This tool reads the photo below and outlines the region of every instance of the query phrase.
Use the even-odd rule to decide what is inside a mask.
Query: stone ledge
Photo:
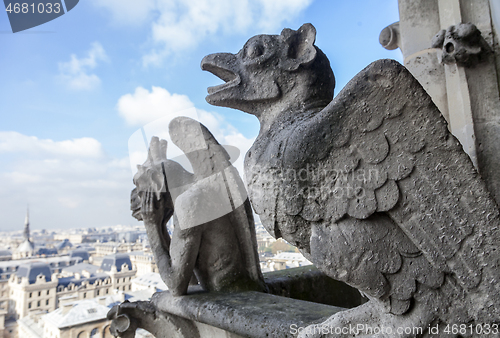
[[[360,305],[367,301],[360,293],[357,289],[353,288],[342,282],[334,280],[320,271],[313,265],[300,267],[264,273],[265,282],[269,289],[270,294],[301,300],[346,308],[352,308]]]
[[[298,327],[303,327],[315,323],[319,323],[336,313],[346,309],[338,307],[282,297],[264,293],[254,292],[230,293],[202,293],[193,288],[189,295],[174,298],[168,291],[154,294],[151,302],[158,310],[235,333],[244,337],[258,338],[267,337],[283,338],[288,337],[294,337],[290,330],[290,326],[294,324]]]

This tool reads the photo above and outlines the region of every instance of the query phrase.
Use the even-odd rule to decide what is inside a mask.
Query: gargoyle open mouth
[[[240,84],[241,80],[239,75],[230,69],[224,68],[208,61],[202,62],[201,66],[202,70],[208,71],[226,82],[216,86],[208,87],[207,91],[209,95],[212,95],[230,87],[234,87]]]

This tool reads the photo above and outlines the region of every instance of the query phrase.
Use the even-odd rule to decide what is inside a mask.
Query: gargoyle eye
[[[246,52],[246,56],[249,58],[255,58],[260,56],[264,54],[264,46],[260,44],[253,44],[249,45]]]

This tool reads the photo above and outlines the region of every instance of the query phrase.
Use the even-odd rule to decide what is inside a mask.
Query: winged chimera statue
[[[256,116],[260,122],[260,133],[245,159],[245,174],[252,205],[268,231],[298,247],[305,256],[327,275],[359,289],[371,300],[356,308],[336,314],[321,325],[335,327],[362,323],[395,328],[400,327],[424,327],[438,323],[444,329],[446,324],[492,324],[500,322],[499,243],[499,213],[498,208],[459,142],[448,130],[446,122],[428,95],[414,77],[400,64],[391,60],[376,61],[357,74],[333,100],[334,76],[327,58],[314,44],[316,32],[312,24],[305,24],[298,30],[284,29],[280,35],[259,35],[251,38],[237,54],[223,53],[207,55],[200,66],[227,82],[219,86],[208,88],[207,101],[212,105],[235,108]]]

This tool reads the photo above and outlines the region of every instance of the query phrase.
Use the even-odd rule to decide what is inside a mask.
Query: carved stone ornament
[[[144,222],[152,251],[161,276],[168,287],[171,294],[178,296],[186,294],[190,282],[199,283],[204,290],[229,292],[254,290],[264,292],[265,286],[259,264],[253,215],[243,182],[236,169],[232,166],[228,153],[215,139],[205,126],[196,121],[186,117],[178,117],[169,124],[169,131],[172,141],[185,153],[193,169],[193,173],[186,170],[178,163],[166,158],[167,141],[152,137],[148,158],[144,164],[138,166],[138,171],[134,178],[136,189],[132,190],[131,205],[134,217]],[[166,223],[172,216],[174,220],[172,239],[166,229]]]
[[[379,42],[382,46],[383,47],[388,50],[393,50],[399,48],[401,43],[399,22],[396,22],[384,28],[381,32],[379,36]]]
[[[492,325],[500,322],[500,224],[498,207],[457,139],[449,132],[445,121],[427,93],[405,67],[392,60],[380,60],[371,64],[354,77],[337,96],[333,99],[334,77],[326,55],[314,44],[317,30],[310,24],[305,24],[297,30],[284,29],[280,35],[259,35],[251,38],[237,54],[223,53],[207,55],[200,66],[222,79],[226,83],[208,89],[207,101],[213,105],[234,108],[256,116],[261,124],[260,133],[245,159],[246,179],[251,203],[266,229],[277,238],[281,237],[295,246],[323,272],[360,290],[371,300],[358,307],[335,314],[323,323],[303,331],[301,336],[346,337],[375,337],[363,330],[354,333],[325,333],[321,328],[340,328],[359,324],[368,327],[386,328],[386,333],[376,337],[444,337],[446,325]],[[441,40],[447,57],[468,65],[481,54],[480,34],[473,25],[464,24],[448,29]],[[423,333],[394,335],[401,328],[421,327]],[[427,328],[439,324],[440,334],[432,335]],[[469,330],[463,337],[477,335]]]
[[[136,329],[141,328],[148,330],[156,337],[187,338],[201,338],[198,330],[193,322],[174,315],[159,311],[152,303],[143,301],[131,303],[126,301],[121,304],[114,306],[107,315],[107,319],[112,320],[110,327],[111,334],[117,337],[128,338],[135,338]]]
[[[492,50],[490,47],[481,35],[481,33],[473,23],[461,23],[459,24],[450,26],[447,30],[441,30],[432,40],[432,48],[442,48],[442,62],[448,64],[455,63],[461,66],[470,67],[484,60],[485,55]]]

